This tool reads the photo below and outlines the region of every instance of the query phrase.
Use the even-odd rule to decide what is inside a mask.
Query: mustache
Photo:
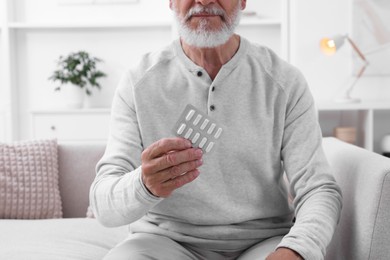
[[[191,8],[186,15],[185,14],[184,20],[187,21],[191,19],[193,15],[202,14],[218,15],[222,17],[223,20],[226,20],[226,15],[225,11],[215,6],[208,7],[202,6],[195,6]]]

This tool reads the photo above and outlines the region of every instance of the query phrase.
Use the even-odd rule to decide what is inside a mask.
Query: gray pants
[[[274,251],[276,247],[283,237],[273,237],[253,246],[247,250],[236,252],[227,252],[225,253],[205,250],[193,247],[186,244],[182,244],[165,237],[157,235],[144,233],[142,234],[134,234],[124,241],[115,247],[105,256],[104,260],[228,260],[232,259],[243,260],[258,260],[265,259],[270,253]]]

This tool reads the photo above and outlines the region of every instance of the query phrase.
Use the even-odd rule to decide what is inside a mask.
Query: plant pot
[[[84,101],[86,94],[84,89],[70,83],[68,83],[61,86],[61,91],[63,95],[64,103],[67,108],[74,109],[79,109],[83,107]]]

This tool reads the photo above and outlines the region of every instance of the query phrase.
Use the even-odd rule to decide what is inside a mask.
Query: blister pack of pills
[[[200,111],[194,106],[189,104],[186,107],[174,127],[174,134],[179,137],[182,137],[192,142],[193,147],[202,149],[205,154],[211,152],[217,141],[221,137],[223,130],[222,128],[218,126],[216,122],[207,115]]]

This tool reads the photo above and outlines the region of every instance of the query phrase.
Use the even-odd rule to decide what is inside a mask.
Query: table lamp
[[[363,74],[365,70],[369,63],[363,54],[357,46],[348,35],[337,35],[331,38],[325,38],[321,39],[320,44],[320,48],[323,53],[327,55],[332,55],[336,53],[343,45],[346,40],[350,44],[353,49],[361,60],[362,60],[363,64],[357,74],[355,79],[352,83],[347,89],[341,98],[335,99],[335,102],[344,103],[358,103],[361,101],[360,99],[351,97],[351,93],[356,84]]]

